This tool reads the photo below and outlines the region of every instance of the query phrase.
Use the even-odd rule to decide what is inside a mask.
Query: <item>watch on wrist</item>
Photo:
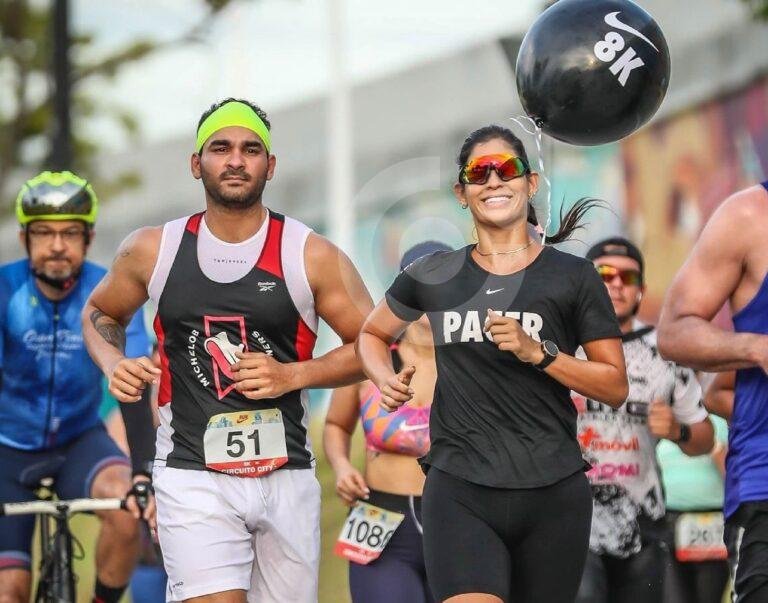
[[[552,340],[545,340],[541,342],[541,349],[544,355],[543,360],[534,367],[542,371],[549,366],[556,358],[559,352],[558,346]]]
[[[680,435],[678,439],[674,440],[675,443],[685,443],[689,441],[691,437],[691,433],[690,426],[681,422],[680,427]]]

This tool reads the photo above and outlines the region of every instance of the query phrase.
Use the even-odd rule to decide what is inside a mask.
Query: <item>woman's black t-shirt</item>
[[[431,449],[421,462],[476,484],[505,488],[526,488],[550,485],[586,467],[576,437],[577,413],[566,387],[531,365],[520,361],[513,353],[500,351],[483,330],[488,308],[518,319],[524,330],[537,341],[553,340],[563,352],[572,355],[579,345],[595,340],[620,337],[620,329],[609,296],[591,261],[547,247],[524,270],[508,275],[496,275],[483,270],[470,255],[471,246],[456,251],[436,253],[417,260],[399,274],[385,296],[391,311],[403,320],[414,321],[426,312],[431,325],[435,347],[437,381],[430,422]]]

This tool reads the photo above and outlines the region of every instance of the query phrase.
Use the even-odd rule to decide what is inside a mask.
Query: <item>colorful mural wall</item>
[[[621,143],[625,182],[625,216],[628,232],[642,247],[647,262],[648,284],[644,312],[649,315],[656,314],[667,287],[687,256],[705,223],[719,203],[736,190],[762,180],[768,171],[768,78],[742,91],[686,111],[646,129]]]

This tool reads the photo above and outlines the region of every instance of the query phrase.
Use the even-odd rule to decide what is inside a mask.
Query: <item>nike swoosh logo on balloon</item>
[[[658,52],[660,52],[658,48],[645,36],[635,29],[630,26],[623,23],[618,19],[617,15],[619,15],[620,11],[605,14],[604,20],[610,27],[628,32],[643,40]]]

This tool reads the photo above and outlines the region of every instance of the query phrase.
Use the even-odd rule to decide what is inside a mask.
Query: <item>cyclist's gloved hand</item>
[[[156,509],[154,495],[154,489],[149,479],[143,475],[138,475],[134,477],[133,486],[126,495],[126,502],[127,510],[137,519],[143,518],[149,525],[153,531],[156,527]]]

